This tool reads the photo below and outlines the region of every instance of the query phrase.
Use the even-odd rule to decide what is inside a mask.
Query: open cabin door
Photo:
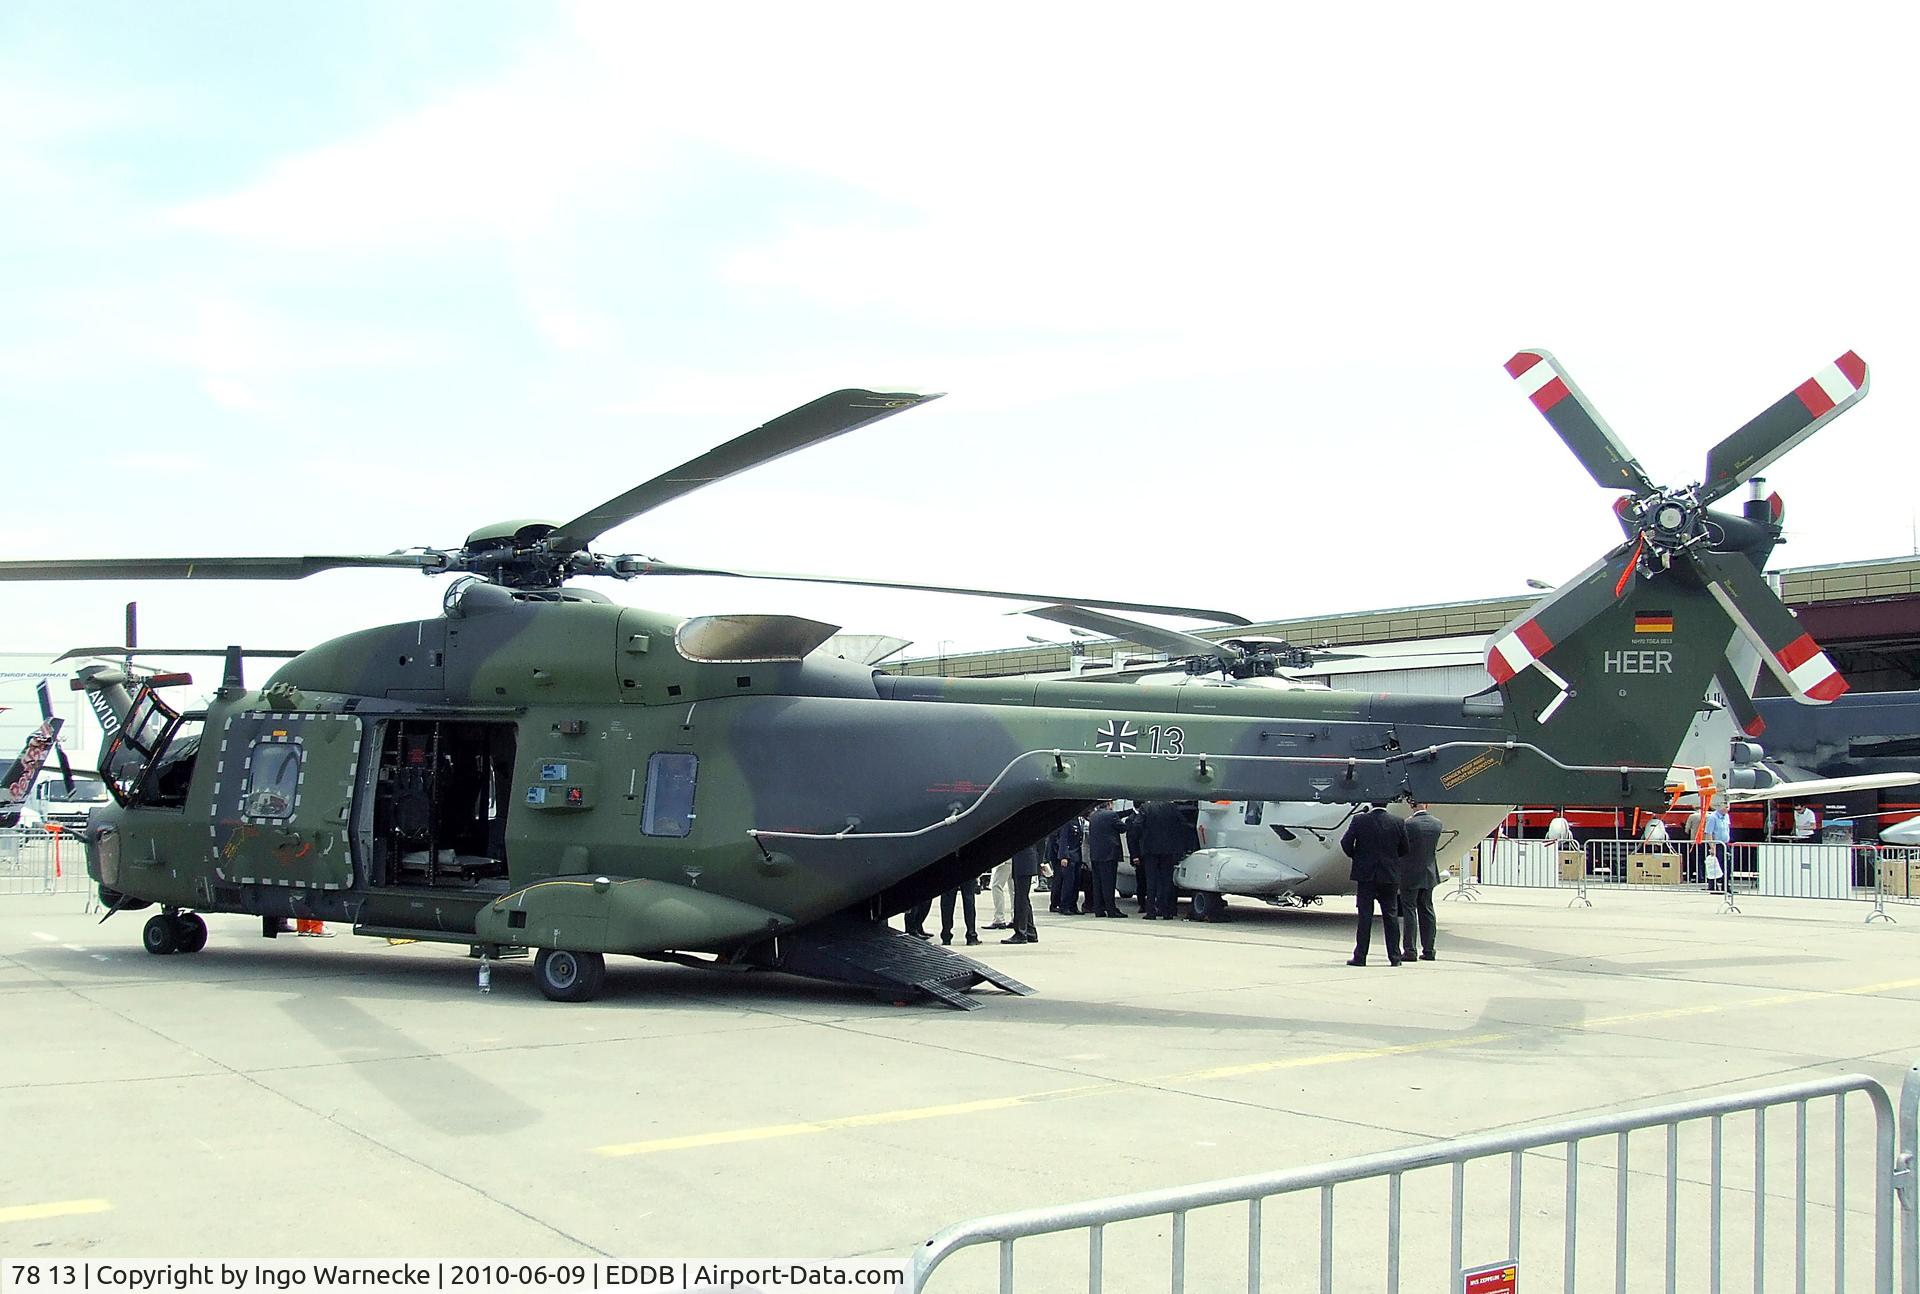
[[[351,889],[355,877],[351,840],[351,811],[362,737],[362,722],[356,715],[254,712],[229,717],[220,738],[219,770],[213,796],[212,831],[216,876],[227,883],[271,885],[328,890]]]

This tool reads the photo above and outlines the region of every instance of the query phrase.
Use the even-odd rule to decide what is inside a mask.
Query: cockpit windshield
[[[112,738],[101,761],[100,771],[113,797],[119,804],[182,805],[199,741],[200,715],[184,717],[161,700],[151,687],[143,686],[134,698],[119,733]]]

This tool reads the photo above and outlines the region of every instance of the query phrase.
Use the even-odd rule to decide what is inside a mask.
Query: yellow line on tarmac
[[[0,1224],[40,1220],[66,1216],[89,1214],[109,1211],[112,1207],[110,1201],[103,1199],[81,1199],[32,1205],[0,1206]]]
[[[1462,1049],[1517,1040],[1519,1030],[1466,1035],[1214,1067],[1130,1081],[1114,1080],[1005,1097],[651,1140],[598,1146],[594,1153],[609,1157],[632,1156],[759,1141],[851,1128],[868,1127],[994,1111],[1133,1088],[1212,1080],[1294,1069],[1318,1067],[1393,1056]],[[1594,1018],[1568,1027],[1580,1029],[1698,1016],[1850,996],[1867,996],[1920,987],[1920,977],[1831,990],[1803,990],[1720,1004],[1704,1004]]]
[[[1011,1108],[1120,1088],[1128,1085],[1113,1081],[1005,1097],[881,1112],[794,1123],[599,1146],[594,1152],[607,1157],[628,1156],[772,1139],[847,1128],[878,1126]]]

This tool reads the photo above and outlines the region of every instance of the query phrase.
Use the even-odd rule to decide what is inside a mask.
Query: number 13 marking
[[[1178,755],[1183,753],[1184,732],[1181,727],[1170,725],[1165,726],[1155,725],[1147,729],[1147,750],[1149,754]]]

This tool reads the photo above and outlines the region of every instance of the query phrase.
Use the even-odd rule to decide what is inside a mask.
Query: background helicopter
[[[0,579],[295,578],[342,565],[459,573],[440,617],[354,632],[296,655],[256,692],[244,685],[242,649],[228,649],[221,687],[204,713],[180,714],[122,667],[88,666],[80,676],[120,721],[100,768],[119,803],[93,815],[88,866],[114,906],[160,903],[142,935],[152,953],[200,948],[207,928],[192,909],[352,921],[362,933],[538,951],[534,978],[548,996],[578,1001],[601,988],[605,952],[772,968],[950,1000],[980,980],[1020,987],[989,969],[886,929],[884,917],[967,880],[1101,798],[1510,803],[1533,796],[1578,802],[1661,803],[1668,766],[1735,629],[1763,644],[1787,687],[1816,702],[1845,688],[1758,574],[1780,531],[1764,500],[1733,516],[1708,507],[1866,392],[1866,369],[1850,354],[1714,448],[1705,486],[1655,487],[1545,353],[1523,352],[1509,368],[1550,376],[1527,389],[1597,482],[1631,491],[1614,509],[1629,538],[1495,639],[1488,658],[1495,686],[1468,699],[1237,687],[1097,688],[1078,682],[898,677],[820,651],[836,627],[790,615],[668,617],[565,586],[572,577],[713,574],[951,592],[1248,623],[1221,611],[860,579],[720,570],[591,551],[598,535],[675,497],[931,398],[844,390],[812,402],[564,523],[509,521],[475,531],[461,547],[371,555],[6,562]]]

